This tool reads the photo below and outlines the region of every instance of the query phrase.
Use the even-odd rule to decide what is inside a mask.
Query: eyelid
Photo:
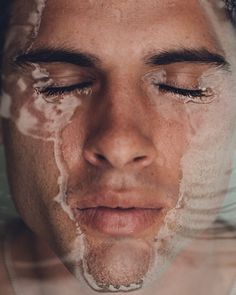
[[[202,76],[203,76],[210,71],[209,70],[216,72],[218,71],[218,67],[214,67],[214,69],[207,67],[206,69],[206,65],[200,66],[202,65],[196,65],[189,67],[180,67],[180,64],[178,67],[174,68],[169,68],[168,66],[164,68],[155,69],[148,72],[144,74],[143,78],[142,76],[142,81],[146,81],[151,79],[153,81],[157,81],[158,83],[163,82],[161,83],[167,82],[167,79],[174,81],[182,80],[191,79],[196,80],[194,81],[198,83]],[[176,85],[180,85],[181,83],[176,82],[175,81]]]
[[[82,69],[77,67],[72,68],[68,67],[63,67],[59,65],[55,68],[50,64],[46,64],[30,63],[22,69],[20,74],[24,76],[24,79],[29,81],[29,83],[34,83],[34,87],[36,84],[43,85],[45,82],[45,87],[50,84],[57,84],[58,86],[62,85],[75,84],[81,81],[93,80],[97,80],[97,73],[94,71]]]
[[[58,80],[57,77],[53,76],[49,76],[46,78],[38,79],[34,79],[36,80],[33,86],[36,91],[40,92],[44,92],[46,93],[48,89],[57,90],[69,88],[79,88],[88,87],[92,85],[97,80],[93,77],[83,76],[83,77],[76,75],[72,75],[74,76],[67,76],[61,77],[60,75]]]
[[[144,89],[151,95],[155,98],[164,95],[164,97],[174,98],[176,100],[180,102],[185,103],[191,102],[201,104],[207,104],[213,101],[215,97],[213,90],[209,87],[202,87],[201,78],[203,77],[198,75],[197,74],[195,79],[191,79],[196,76],[193,73],[181,72],[171,73],[164,70],[156,71],[156,70],[146,74],[142,79],[144,83]],[[178,75],[184,74],[184,77],[178,77]],[[189,80],[184,78],[188,76],[191,77]],[[169,77],[166,75],[173,74],[173,76]],[[181,84],[181,80],[183,80],[183,84]]]

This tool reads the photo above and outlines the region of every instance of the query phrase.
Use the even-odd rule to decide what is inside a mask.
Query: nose
[[[107,130],[103,132],[98,132],[94,138],[89,142],[84,150],[84,158],[91,164],[98,167],[105,166],[111,166],[115,168],[121,169],[128,166],[143,167],[149,166],[153,161],[155,157],[155,150],[151,142],[144,135],[138,134],[138,130],[128,130],[127,126],[116,130]]]
[[[88,139],[83,152],[85,160],[94,166],[99,167],[103,167],[108,166],[119,169],[128,168],[128,167],[143,168],[152,164],[156,156],[156,150],[151,138],[140,129],[137,125],[128,123],[128,120],[124,120],[124,118],[121,114],[122,120],[107,120],[104,118],[103,123],[91,133]]]

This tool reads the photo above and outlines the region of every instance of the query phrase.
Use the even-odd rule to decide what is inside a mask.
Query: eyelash
[[[93,82],[82,82],[84,83],[80,83],[68,86],[58,87],[52,87],[54,86],[47,87],[43,89],[37,89],[38,92],[46,96],[50,97],[62,95],[70,93],[75,91],[79,92],[80,95],[87,95],[92,92],[91,91],[91,87],[93,84]],[[166,93],[169,93],[187,98],[198,98],[207,97],[211,95],[211,92],[209,95],[208,90],[209,89],[192,89],[180,88],[161,83],[153,83],[154,86],[159,89],[159,91]]]
[[[208,94],[209,89],[192,89],[180,88],[168,85],[169,84],[158,84],[154,83],[154,86],[159,88],[158,89],[162,92],[167,92],[185,97],[194,98],[199,98],[209,96],[209,92]]]
[[[38,90],[40,93],[50,97],[51,96],[55,96],[67,94],[76,91],[81,91],[81,94],[89,94],[84,92],[88,92],[92,85],[92,82],[82,82],[84,83],[80,83],[68,86],[58,87],[57,86],[55,87],[53,86],[47,87],[43,89]]]

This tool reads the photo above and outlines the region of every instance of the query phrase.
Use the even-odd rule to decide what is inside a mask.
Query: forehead
[[[129,41],[129,45],[138,40],[141,43],[152,36],[153,41],[156,38],[164,43],[169,43],[169,39],[182,39],[188,45],[194,46],[197,39],[201,39],[210,46],[215,46],[210,24],[206,16],[204,9],[198,0],[189,0],[186,5],[186,0],[167,0],[163,1],[151,0],[131,0],[127,1],[105,0],[66,0],[47,0],[42,16],[40,29],[37,41],[39,43],[46,43],[53,46],[56,42],[68,42],[72,45],[78,46],[78,42],[83,43],[86,47],[86,43],[95,46],[101,46],[94,41],[99,39],[103,46],[108,47],[112,38],[113,42]],[[44,1],[23,0],[25,1],[17,1],[14,17],[16,23],[23,24],[30,16],[32,19],[32,11],[37,11],[39,3]],[[27,12],[30,15],[26,17]]]
[[[199,8],[201,11],[201,4],[202,0],[190,0],[187,2],[184,0],[166,0],[162,1],[158,0],[130,0],[126,1],[122,0],[121,1],[113,0],[70,0],[66,1],[60,0],[46,0],[46,5],[48,14],[55,12],[54,16],[69,14],[75,17],[79,15],[81,17],[89,15],[90,17],[94,17],[97,20],[103,18],[111,20],[115,18],[118,22],[122,19],[131,22],[140,21],[139,17],[143,18],[143,16],[148,14],[149,16],[157,18],[165,13],[164,17],[168,17],[173,11],[177,15],[180,13],[188,11],[194,13],[190,16],[194,19],[194,14],[198,13]]]

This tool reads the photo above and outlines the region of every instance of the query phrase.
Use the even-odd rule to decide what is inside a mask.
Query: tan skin
[[[203,62],[197,65],[193,62],[175,63],[159,66],[153,66],[144,61],[155,53],[182,48],[206,48],[209,52],[225,56],[220,43],[216,37],[214,31],[198,1],[189,1],[177,0],[173,6],[173,1],[112,1],[102,0],[91,5],[86,1],[78,1],[48,0],[42,19],[39,33],[32,43],[31,50],[66,47],[96,57],[93,66],[85,67],[64,63],[40,63],[53,76],[61,77],[66,73],[79,83],[86,82],[92,78],[92,96],[88,98],[81,96],[82,104],[76,110],[72,118],[61,131],[61,151],[69,175],[68,186],[68,204],[73,208],[86,202],[86,195],[101,190],[107,190],[114,193],[113,203],[115,207],[126,204],[131,188],[138,197],[135,202],[141,206],[155,208],[162,205],[162,214],[145,229],[128,236],[134,246],[130,251],[136,254],[136,245],[142,245],[141,252],[132,257],[128,254],[123,257],[127,262],[127,270],[135,274],[128,276],[127,282],[122,282],[122,270],[118,269],[105,282],[131,283],[138,279],[138,273],[133,265],[138,260],[144,267],[141,272],[145,272],[152,252],[146,245],[150,245],[163,224],[166,213],[176,205],[178,198],[179,184],[182,174],[180,162],[188,147],[189,134],[189,118],[182,103],[175,101],[153,103],[148,95],[147,86],[142,79],[146,74],[165,69],[176,77],[181,73],[180,68],[188,73],[194,73],[195,80],[188,80],[187,88],[193,87],[197,79],[212,66]],[[15,49],[20,41],[16,39],[5,58],[4,73],[8,78],[4,81],[4,90],[13,98],[11,110],[11,120],[4,120],[4,142],[7,154],[9,177],[13,198],[20,215],[29,228],[36,234],[37,239],[27,230],[11,241],[12,260],[41,261],[51,258],[62,257],[73,250],[72,245],[76,236],[76,226],[59,204],[53,200],[58,193],[58,168],[55,162],[53,143],[43,140],[52,134],[42,127],[33,132],[44,139],[36,139],[19,131],[17,124],[20,110],[25,106],[38,118],[41,126],[45,126],[47,120],[44,115],[36,114],[32,100],[34,90],[32,81],[28,79],[32,72],[32,66],[26,66],[24,71],[12,67],[9,62],[16,54]],[[219,245],[209,243],[205,254],[194,257],[185,253],[179,257],[158,285],[159,294],[196,294],[192,291],[197,281],[202,283],[202,294],[227,294],[235,274],[232,270],[218,270],[214,267],[210,267],[212,260],[208,258],[208,254]],[[103,261],[105,266],[101,273],[110,267],[110,255],[117,258],[121,254],[117,248],[108,253],[101,248],[114,238],[107,234],[101,233],[82,217],[80,223],[82,230],[85,234],[92,254],[98,259],[90,265],[95,269]],[[58,268],[42,267],[41,274],[43,278],[63,278],[68,280],[67,294],[94,294],[88,286],[82,288],[57,259]],[[15,86],[20,77],[25,79],[27,88],[23,93]],[[36,272],[30,268],[27,273],[21,274],[18,269],[18,276],[37,276]],[[194,122],[201,121],[201,111],[196,111],[193,118]],[[127,236],[121,236],[119,243],[121,250],[125,243]],[[20,15],[16,19],[16,23],[24,23],[25,17]],[[67,268],[73,273],[74,262],[66,263]],[[44,294],[52,294],[50,287],[44,286]],[[197,272],[193,266],[201,260],[206,262],[200,264]],[[178,292],[169,285],[170,280],[179,288]],[[178,283],[186,274],[186,269],[189,275],[185,281]],[[148,294],[144,288],[136,294]],[[66,79],[67,84],[71,86],[73,79]],[[3,277],[3,281],[8,289],[7,278]],[[29,0],[29,8],[23,8],[24,12],[32,8]],[[63,294],[61,287],[54,292]],[[25,250],[31,244],[34,249]],[[93,275],[99,280],[99,273]],[[216,278],[228,277],[222,281]],[[151,295],[154,289],[149,289]],[[190,263],[185,265],[187,259]]]

